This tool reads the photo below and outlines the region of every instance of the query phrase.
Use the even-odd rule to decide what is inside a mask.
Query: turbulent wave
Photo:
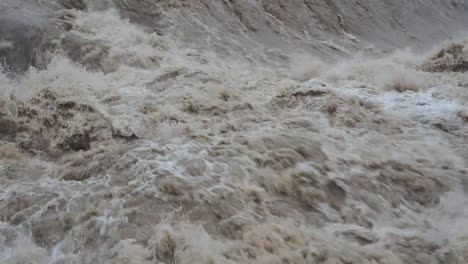
[[[468,263],[468,140],[468,45],[463,39],[468,21],[467,1],[380,1],[270,0],[256,1],[98,0],[22,1],[2,0],[0,8],[0,263],[14,264],[77,263],[279,263]]]

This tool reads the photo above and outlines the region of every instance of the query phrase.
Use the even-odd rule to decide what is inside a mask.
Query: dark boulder
[[[51,34],[51,28],[45,19],[40,16],[33,13],[18,9],[7,9],[0,10],[0,61],[4,69],[12,73],[24,72],[31,66],[38,68],[44,68],[47,63],[46,51],[50,43],[48,40]]]

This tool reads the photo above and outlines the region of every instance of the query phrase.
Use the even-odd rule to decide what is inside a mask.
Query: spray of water
[[[43,54],[39,50],[31,56],[36,64],[26,69],[5,64],[0,79],[0,263],[14,264],[79,263],[341,263],[395,264],[410,263],[466,263],[468,259],[468,181],[468,125],[468,76],[462,72],[466,63],[466,44],[451,44],[441,51],[425,53],[403,50],[377,56],[367,48],[371,39],[384,50],[397,44],[383,45],[380,33],[373,36],[362,35],[353,17],[359,5],[337,3],[314,7],[314,1],[304,1],[320,27],[302,23],[307,16],[299,10],[295,20],[288,16],[296,1],[280,4],[275,1],[201,1],[196,3],[180,1],[128,1],[59,1],[46,4],[32,1],[19,5],[44,23]],[[416,23],[408,18],[388,32],[412,31]],[[0,38],[0,52],[17,48],[15,40]],[[358,1],[371,12],[374,6],[368,1]],[[342,60],[338,59],[360,49],[355,56]],[[283,37],[284,43],[273,39],[273,33]],[[445,4],[435,4],[442,10],[450,10]],[[296,31],[302,24],[307,35]],[[407,1],[407,8],[412,8],[416,1]],[[401,46],[411,41],[401,37]],[[460,5],[453,17],[464,10]]]

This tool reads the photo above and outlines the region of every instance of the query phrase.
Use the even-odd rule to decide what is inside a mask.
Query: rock
[[[16,73],[26,71],[31,66],[38,68],[42,68],[46,66],[47,60],[45,56],[45,51],[47,47],[47,27],[45,19],[36,14],[19,9],[12,9],[6,8],[0,11],[0,43],[0,63],[5,67],[8,72]]]
[[[28,70],[31,66],[37,69],[45,69],[50,61],[50,55],[60,50],[72,60],[92,70],[101,70],[102,59],[106,57],[109,49],[97,41],[88,40],[70,32],[74,25],[75,14],[69,10],[53,10],[37,7],[37,12],[33,12],[12,6],[0,9],[0,63],[3,67],[4,71],[11,75],[20,74]],[[83,10],[87,8],[82,0],[63,0],[60,4],[64,8]]]

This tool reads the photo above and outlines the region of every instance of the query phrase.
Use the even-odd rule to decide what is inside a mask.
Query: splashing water
[[[396,1],[393,9],[381,1],[357,1],[361,4],[317,1],[291,1],[285,4],[273,1],[97,1],[25,1],[21,3],[7,0],[1,6],[0,21],[14,21],[0,31],[0,54],[3,66],[0,83],[0,264],[173,263],[466,263],[468,259],[468,180],[468,113],[468,76],[455,70],[430,72],[422,66],[434,52],[419,54],[406,50],[388,51],[409,45],[424,47],[428,39],[446,40],[445,28],[418,28],[421,19],[435,18],[455,32],[466,23],[467,5],[462,1],[426,4],[415,1]],[[39,41],[30,47],[4,32],[19,27],[30,33],[22,37]],[[444,56],[463,66],[467,48],[461,45],[456,57],[447,50]],[[365,10],[375,16],[372,24],[365,15],[360,23],[357,17]],[[41,22],[31,25],[19,19],[26,14]],[[5,10],[21,13],[16,21],[5,15]],[[411,17],[405,9],[420,10]]]

